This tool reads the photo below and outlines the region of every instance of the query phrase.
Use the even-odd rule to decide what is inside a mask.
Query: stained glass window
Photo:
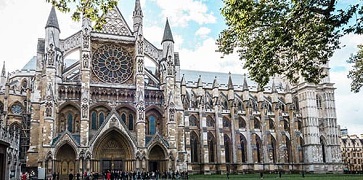
[[[125,113],[122,113],[121,117],[122,121],[126,124],[126,117]]]
[[[95,129],[93,130],[97,129],[97,116],[96,112],[92,112],[91,117],[92,126],[91,124],[92,129]]]
[[[69,132],[72,132],[73,130],[73,117],[71,113],[69,113],[67,119],[67,128]]]
[[[155,134],[156,130],[155,117],[154,116],[150,116],[149,119],[149,134]]]
[[[133,69],[132,56],[127,50],[122,47],[118,45],[112,45],[108,44],[101,47],[94,52],[92,60],[92,68],[93,72],[101,81],[111,83],[122,83],[126,81],[131,77],[133,73]]]
[[[101,126],[104,121],[105,117],[104,113],[102,111],[99,115],[99,128]]]
[[[129,125],[128,123],[129,127],[129,130],[133,130],[134,128],[134,118],[132,114],[129,114]]]
[[[189,126],[197,126],[197,120],[195,116],[193,115],[189,117]]]
[[[12,113],[18,115],[19,115],[23,112],[22,107],[19,103],[15,103],[17,104],[14,104],[11,108]]]

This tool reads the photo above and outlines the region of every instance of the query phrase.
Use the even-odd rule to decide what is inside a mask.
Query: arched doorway
[[[92,165],[93,171],[98,172],[105,172],[109,170],[113,170],[132,171],[134,170],[133,165],[133,157],[132,155],[133,149],[129,141],[125,138],[123,134],[117,130],[113,129],[100,138],[96,143],[94,151],[94,159]]]
[[[55,172],[59,172],[62,177],[66,177],[67,175],[71,173],[74,174],[77,172],[76,155],[75,151],[72,147],[72,146],[66,143],[59,148],[57,152],[56,159]]]
[[[163,172],[167,171],[167,162],[166,157],[164,151],[159,145],[155,145],[151,150],[149,154],[149,171],[154,171],[154,173],[157,169],[159,172]]]

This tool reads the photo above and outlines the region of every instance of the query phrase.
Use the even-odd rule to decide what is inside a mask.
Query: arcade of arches
[[[64,176],[73,173],[73,174],[79,172],[76,170],[91,170],[94,172],[105,172],[109,170],[124,171],[144,170],[160,171],[162,172],[168,170],[168,160],[165,150],[160,144],[156,144],[151,147],[149,152],[148,159],[136,157],[134,155],[135,150],[131,142],[122,135],[122,133],[114,129],[109,131],[95,142],[92,158],[82,155],[78,158],[76,155],[75,149],[68,143],[63,144],[58,150],[54,162],[54,171],[59,173]],[[47,169],[52,169],[51,159],[47,161]]]

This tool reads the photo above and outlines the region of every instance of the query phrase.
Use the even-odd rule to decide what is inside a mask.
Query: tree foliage
[[[348,21],[352,18],[355,13],[359,12],[359,5],[353,5],[346,9],[336,9],[336,0],[224,0],[225,5],[222,9],[222,15],[226,18],[227,28],[221,32],[220,36],[217,41],[220,51],[225,54],[229,54],[235,51],[239,53],[241,59],[244,63],[244,67],[249,71],[251,78],[262,86],[266,85],[271,77],[277,75],[281,75],[286,77],[292,82],[297,82],[301,74],[306,81],[314,83],[319,83],[326,75],[327,62],[336,49],[340,48],[339,38],[346,33],[353,32],[357,33],[360,29],[360,23],[346,29]]]
[[[46,2],[50,3],[55,7],[62,12],[72,12],[72,16],[71,16],[73,20],[78,21],[83,17],[89,18],[91,21],[95,23],[94,28],[98,30],[102,29],[103,24],[105,23],[105,19],[102,14],[106,14],[110,9],[114,8],[117,4],[118,0],[46,0]],[[70,8],[73,7],[75,8]]]

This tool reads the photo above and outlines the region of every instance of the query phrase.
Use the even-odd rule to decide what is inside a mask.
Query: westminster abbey
[[[80,172],[103,172],[109,170],[136,171],[185,171],[206,174],[233,172],[235,173],[282,170],[287,171],[328,172],[342,171],[333,85],[328,76],[318,85],[302,82],[292,85],[281,77],[275,77],[266,87],[259,87],[245,75],[193,71],[180,69],[183,59],[174,47],[174,40],[170,24],[166,21],[163,37],[160,37],[161,46],[154,45],[148,41],[143,32],[143,14],[139,0],[135,0],[132,26],[128,25],[117,7],[106,14],[106,22],[101,30],[94,30],[89,19],[83,17],[81,29],[65,39],[60,39],[60,30],[55,9],[51,9],[48,19],[44,18],[45,25],[45,37],[38,39],[37,51],[35,55],[21,70],[6,74],[4,66],[0,81],[1,85],[0,104],[7,124],[11,129],[21,131],[20,150],[20,158],[26,168],[43,167],[48,175],[56,172],[62,175]],[[74,60],[65,58],[70,54],[79,51],[79,58]],[[146,58],[156,66],[150,67],[145,65]]]

